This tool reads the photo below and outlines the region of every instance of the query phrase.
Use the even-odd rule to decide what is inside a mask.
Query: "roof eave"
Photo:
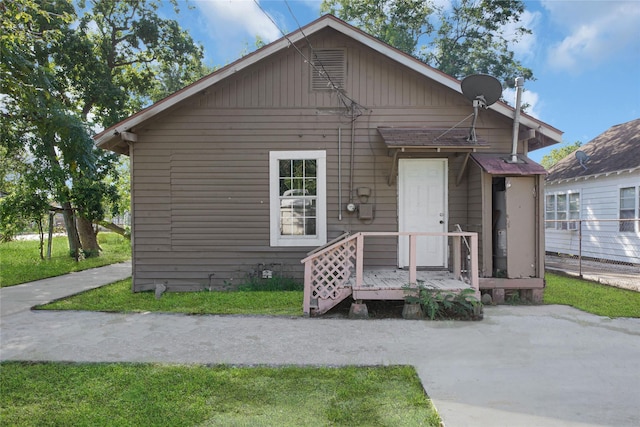
[[[208,76],[148,107],[98,134],[94,138],[98,147],[104,148],[113,143],[120,133],[128,131],[159,114],[168,110],[177,104],[205,90],[216,83],[230,76],[291,45],[307,38],[307,36],[325,28],[331,28],[360,42],[372,49],[392,59],[414,71],[431,79],[461,94],[460,81],[378,40],[362,31],[343,22],[331,15],[326,15],[298,30],[228,65]],[[521,124],[535,130],[557,142],[562,142],[562,132],[545,123],[522,113],[520,120]],[[497,102],[488,108],[509,118],[514,118],[514,109],[501,102]]]

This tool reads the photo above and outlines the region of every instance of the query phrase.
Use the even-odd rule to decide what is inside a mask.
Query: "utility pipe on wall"
[[[342,150],[341,133],[341,129],[339,126],[338,131],[338,213],[339,211],[338,220],[341,221],[342,219],[342,208],[343,210],[342,201]]]
[[[511,157],[510,163],[517,163],[518,160],[517,155],[517,146],[519,134],[519,126],[521,110],[521,99],[524,82],[524,77],[518,77],[515,79],[516,93],[516,100],[514,120],[513,129],[513,139]]]

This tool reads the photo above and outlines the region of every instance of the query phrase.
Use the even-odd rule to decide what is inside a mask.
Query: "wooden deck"
[[[351,278],[345,285],[352,288],[352,294],[354,299],[383,300],[403,300],[407,295],[405,288],[409,283],[409,271],[401,269],[390,269],[386,270],[364,270],[362,284],[359,288],[355,286],[355,278]],[[417,272],[416,282],[418,286],[424,286],[436,290],[456,292],[466,288],[471,288],[471,285],[455,278],[452,272],[446,271],[434,271],[426,270]]]
[[[478,238],[476,233],[464,232],[440,233],[404,232],[359,232],[329,244],[325,247],[320,248],[301,261],[305,266],[305,273],[303,311],[305,315],[321,315],[346,298],[351,297],[356,300],[402,300],[408,295],[406,288],[409,284],[450,292],[459,292],[467,288],[474,289],[479,299],[478,254]],[[386,269],[364,269],[365,237],[369,236],[384,237],[396,240],[400,236],[408,237],[409,265],[407,269],[392,268]],[[439,236],[447,238],[450,253],[448,270],[425,270],[418,267],[416,261],[416,239],[421,236]]]

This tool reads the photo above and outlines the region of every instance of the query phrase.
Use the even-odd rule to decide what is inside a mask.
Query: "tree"
[[[2,33],[2,91],[5,104],[2,114],[2,144],[10,155],[23,158],[28,166],[20,184],[44,193],[61,205],[64,214],[71,253],[77,257],[79,247],[88,255],[97,255],[99,250],[93,224],[103,219],[105,202],[116,207],[118,192],[105,178],[116,173],[116,156],[96,149],[90,136],[94,127],[107,127],[149,104],[154,96],[158,97],[201,76],[202,49],[174,20],[161,18],[158,14],[159,0],[94,0],[80,18],[71,0],[51,0],[44,2],[22,1],[1,3],[3,28],[9,30]],[[163,88],[161,74],[172,72],[171,87]],[[88,4],[82,0],[76,3],[81,10]],[[173,0],[174,7],[177,13],[177,1]]]
[[[516,76],[531,80],[534,74],[514,58],[514,53],[509,49],[510,44],[518,42],[523,35],[531,31],[518,25],[525,4],[519,0],[453,0],[448,8],[421,0],[323,0],[320,11],[331,13],[361,28],[366,32],[448,74],[458,78],[477,73],[487,73],[512,86]],[[513,34],[506,34],[506,24],[516,24]],[[420,42],[426,43],[418,48]]]
[[[579,141],[575,142],[558,148],[553,149],[546,155],[541,159],[541,165],[546,169],[551,169],[554,165],[580,148],[583,144]]]

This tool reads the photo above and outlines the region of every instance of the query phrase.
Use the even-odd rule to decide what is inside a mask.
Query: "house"
[[[572,255],[595,259],[640,265],[640,189],[640,118],[613,127],[581,147],[579,151],[564,158],[550,169],[545,188],[546,251],[550,253]]]
[[[447,271],[473,285],[499,289],[510,286],[542,292],[544,263],[542,182],[545,170],[526,157],[527,151],[560,142],[562,132],[526,114],[521,114],[516,141],[518,163],[505,162],[512,149],[515,109],[499,101],[474,115],[474,107],[461,91],[460,82],[391,47],[329,14],[246,56],[98,134],[95,139],[99,147],[129,156],[131,164],[133,291],[148,290],[161,285],[173,291],[216,289],[253,277],[288,276],[305,280],[311,302],[323,297],[334,301],[355,294],[353,286],[367,281],[362,274],[373,271],[374,282],[381,271],[409,272],[404,284],[422,280],[417,276],[433,270]],[[391,297],[377,283],[358,299]],[[471,116],[476,124],[477,138],[471,138]],[[502,225],[498,236],[494,226],[499,219]]]

